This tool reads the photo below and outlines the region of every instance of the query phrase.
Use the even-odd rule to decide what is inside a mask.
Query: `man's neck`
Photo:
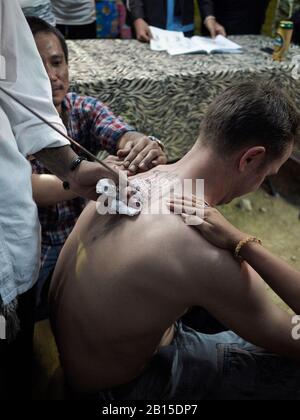
[[[63,123],[66,128],[67,130],[68,128],[68,124],[69,116],[67,111],[63,106],[62,104],[58,106],[56,106],[56,109]]]
[[[193,190],[196,191],[196,180],[203,179],[205,183],[204,185],[205,191],[204,193],[205,199],[212,207],[223,202],[226,196],[226,186],[224,182],[227,178],[226,174],[227,172],[221,159],[218,159],[208,147],[201,147],[197,142],[190,152],[180,160],[180,161],[173,165],[172,172],[174,171],[183,183],[184,180],[193,180]]]

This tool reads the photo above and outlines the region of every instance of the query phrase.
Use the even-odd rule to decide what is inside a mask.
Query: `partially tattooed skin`
[[[174,194],[176,190],[181,191],[181,183],[179,178],[177,174],[169,172],[162,170],[157,169],[150,171],[147,175],[147,177],[143,176],[138,176],[131,180],[131,185],[140,191],[143,197],[143,207],[142,214],[149,214],[156,210],[158,214],[162,214],[162,204]],[[160,206],[154,210],[151,206],[154,202]]]

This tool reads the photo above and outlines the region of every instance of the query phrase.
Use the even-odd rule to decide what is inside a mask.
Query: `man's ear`
[[[265,158],[266,154],[266,150],[265,147],[261,146],[257,146],[249,149],[244,152],[243,153],[240,158],[239,163],[239,168],[238,168],[240,172],[244,172],[247,168],[256,166],[260,166],[263,162]]]

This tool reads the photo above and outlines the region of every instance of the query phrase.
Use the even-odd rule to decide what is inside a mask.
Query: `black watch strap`
[[[83,162],[81,161],[86,161],[87,159],[86,157],[80,156],[82,157],[77,157],[72,163],[70,169],[72,172],[76,170],[80,165]]]
[[[88,159],[82,156],[80,157],[78,157],[72,161],[70,168],[70,171],[74,172],[80,165],[82,162],[87,160]],[[64,191],[65,190],[70,190],[70,183],[68,181],[64,181],[63,184]]]

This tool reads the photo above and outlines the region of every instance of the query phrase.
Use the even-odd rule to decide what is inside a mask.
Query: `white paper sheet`
[[[168,50],[171,46],[176,45],[181,45],[182,41],[184,40],[184,36],[183,32],[169,31],[150,26],[150,29],[153,37],[150,42],[150,46],[151,50],[156,51],[164,51]]]
[[[190,38],[185,38],[185,43],[178,44],[174,44],[167,49],[168,53],[171,55],[176,55],[194,53],[205,53],[209,54],[214,53],[242,53],[242,47],[235,43],[220,35],[219,35],[214,39],[197,36]]]
[[[183,32],[167,31],[152,26],[150,27],[153,38],[150,43],[151,50],[156,51],[166,51],[171,55],[177,55],[193,53],[241,53],[243,48],[239,45],[220,35],[213,39],[206,37],[195,36],[191,38],[186,38]]]

